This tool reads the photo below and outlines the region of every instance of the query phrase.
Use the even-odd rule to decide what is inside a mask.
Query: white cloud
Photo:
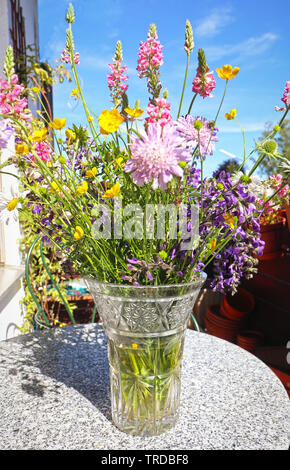
[[[236,155],[229,152],[223,149],[219,149],[219,153],[220,152],[234,159],[238,158],[237,157]]]
[[[194,30],[195,35],[199,37],[211,37],[215,36],[221,32],[224,28],[226,26],[236,20],[232,14],[232,9],[228,7],[225,7],[220,9],[214,9],[209,15],[199,22],[197,26]]]
[[[243,127],[244,132],[254,132],[263,131],[265,128],[265,123],[263,122],[254,122],[252,123],[246,123]],[[240,127],[236,126],[219,126],[219,132],[222,133],[241,133],[241,131]]]
[[[219,60],[224,57],[235,56],[237,60],[246,57],[255,56],[260,55],[267,51],[274,43],[278,38],[276,34],[269,32],[257,37],[252,37],[246,40],[234,45],[230,44],[226,44],[221,46],[210,46],[205,49],[206,56],[208,60]]]

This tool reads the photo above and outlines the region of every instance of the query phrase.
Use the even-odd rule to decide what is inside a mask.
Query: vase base
[[[178,415],[169,419],[157,421],[154,423],[151,421],[146,422],[142,425],[139,420],[135,423],[133,422],[130,424],[127,422],[122,425],[122,416],[116,418],[115,420],[113,416],[113,424],[121,431],[132,436],[147,437],[157,436],[166,432],[173,428],[177,423],[178,419]]]

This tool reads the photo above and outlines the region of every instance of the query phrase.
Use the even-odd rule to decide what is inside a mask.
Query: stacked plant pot
[[[207,332],[217,337],[224,339],[233,343],[237,343],[237,337],[244,327],[245,321],[248,315],[254,309],[254,299],[250,293],[244,289],[239,288],[237,293],[233,296],[225,295],[220,306],[218,305],[213,305],[208,308],[204,320]]]
[[[253,330],[244,330],[239,333],[237,337],[237,344],[248,351],[254,353],[256,348],[262,344],[264,336],[262,332]]]

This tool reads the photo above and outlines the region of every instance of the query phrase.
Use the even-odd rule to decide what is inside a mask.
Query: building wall
[[[24,291],[20,279],[16,292],[14,283],[13,288],[13,297],[9,296],[9,291],[5,293],[5,298],[10,300],[6,304],[0,303],[0,340],[17,335],[23,321],[19,300],[24,296]],[[14,266],[18,267],[24,264],[19,251],[18,244],[21,234],[21,229],[18,222],[11,220],[8,225],[3,223],[0,229],[0,262],[7,266]],[[25,19],[25,25],[26,45],[35,45],[39,48],[38,19],[38,0],[21,0],[20,4],[23,10],[23,15]],[[10,0],[0,0],[0,75],[3,75],[2,71],[5,54],[8,45],[12,43],[10,32],[11,23]],[[18,185],[16,177],[0,174],[0,191],[6,192],[10,193],[11,188],[18,192]],[[4,151],[0,157],[0,163],[6,160],[9,153],[14,151],[14,144],[11,138],[11,147]],[[5,167],[4,170],[17,175],[17,169],[13,166]],[[29,103],[32,112],[37,110],[34,104]],[[5,276],[5,269],[0,272],[0,276]],[[0,291],[0,299],[4,294]]]

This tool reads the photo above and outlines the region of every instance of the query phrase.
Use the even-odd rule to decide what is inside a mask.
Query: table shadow
[[[33,396],[44,397],[46,392],[55,394],[55,401],[64,400],[65,389],[60,384],[74,388],[94,405],[107,419],[111,420],[109,364],[108,362],[106,337],[103,328],[98,324],[86,325],[70,326],[47,331],[41,331],[33,334],[23,335],[9,340],[9,354],[1,357],[0,366],[5,366],[11,375],[17,375],[23,391]],[[14,343],[21,344],[22,348],[15,348]],[[49,377],[54,380],[46,381],[44,377]],[[13,358],[13,348],[16,352]]]

